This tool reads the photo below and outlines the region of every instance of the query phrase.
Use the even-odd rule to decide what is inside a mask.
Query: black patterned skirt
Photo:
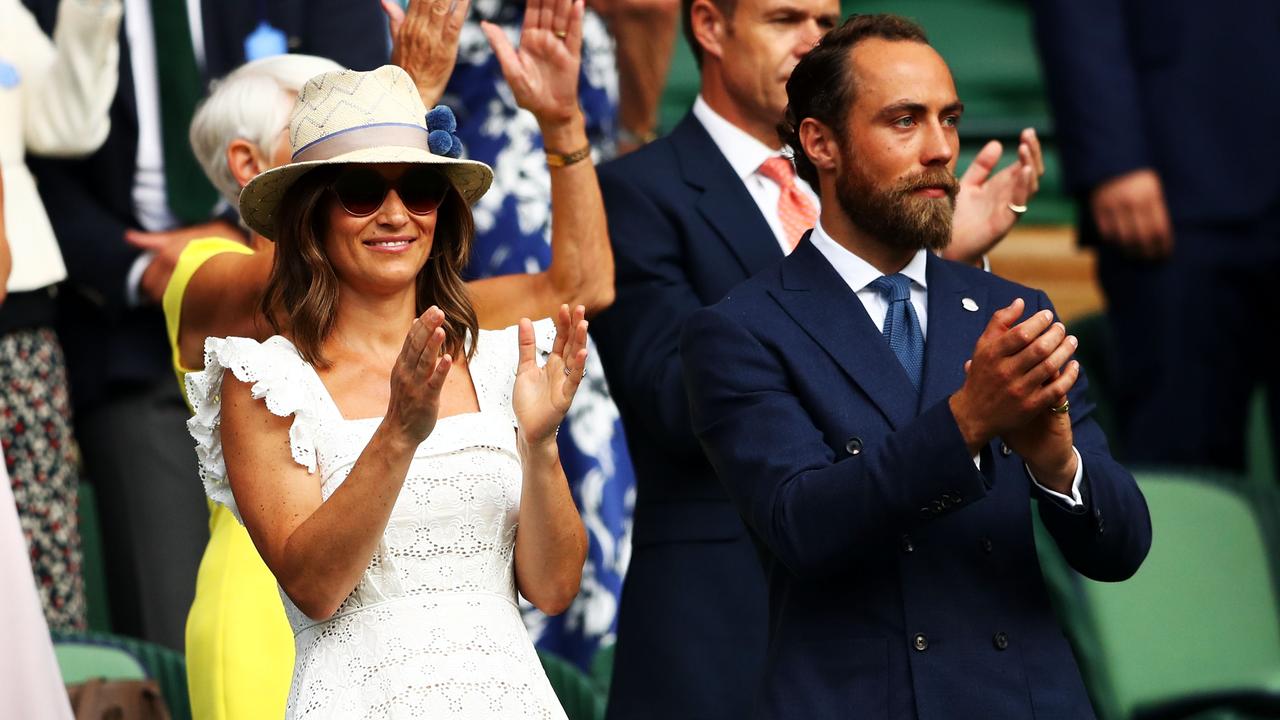
[[[86,609],[82,568],[82,555],[77,514],[78,449],[73,437],[67,375],[63,354],[54,331],[48,328],[13,330],[0,335],[0,441],[23,532],[29,548],[34,576],[51,630],[78,630],[86,627]]]

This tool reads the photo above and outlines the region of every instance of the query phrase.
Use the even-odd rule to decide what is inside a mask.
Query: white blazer
[[[65,279],[66,272],[52,228],[24,160],[24,152],[53,156],[87,155],[97,149],[106,139],[110,127],[108,112],[116,91],[119,52],[118,31],[123,10],[120,0],[61,0],[52,43],[19,0],[0,0],[0,168],[3,172],[5,227],[14,262],[7,288],[12,292],[36,290]]]

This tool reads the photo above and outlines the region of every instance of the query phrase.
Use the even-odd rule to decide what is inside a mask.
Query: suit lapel
[[[743,183],[699,121],[690,112],[670,135],[685,183],[700,192],[696,205],[698,211],[726,244],[742,266],[745,276],[751,276],[783,256],[772,230]]]
[[[925,349],[920,409],[928,408],[955,392],[964,382],[963,364],[971,357],[974,346],[991,314],[991,308],[987,307],[987,288],[965,282],[947,262],[930,254],[927,263],[928,299],[928,332]]]
[[[916,415],[918,394],[900,363],[852,290],[811,243],[807,234],[794,251],[781,266],[782,288],[769,290],[788,315],[819,345],[828,353],[849,377],[861,388],[896,429],[910,422]]]

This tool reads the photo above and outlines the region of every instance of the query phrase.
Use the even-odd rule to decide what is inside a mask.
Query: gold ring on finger
[[[1057,414],[1065,414],[1070,412],[1070,404],[1069,400],[1065,400],[1061,405],[1055,407],[1051,407],[1050,411]]]
[[[555,31],[554,33],[556,37],[562,40],[567,37],[567,31]]]

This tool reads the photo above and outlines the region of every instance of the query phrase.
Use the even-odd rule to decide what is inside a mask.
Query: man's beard
[[[906,250],[927,249],[934,252],[943,250],[951,240],[952,220],[958,184],[952,172],[947,167],[930,167],[885,189],[878,186],[862,170],[850,153],[842,148],[842,164],[845,171],[836,178],[837,198],[843,211],[854,224],[885,244]],[[933,187],[944,189],[946,195],[940,199],[914,194],[918,189]]]

